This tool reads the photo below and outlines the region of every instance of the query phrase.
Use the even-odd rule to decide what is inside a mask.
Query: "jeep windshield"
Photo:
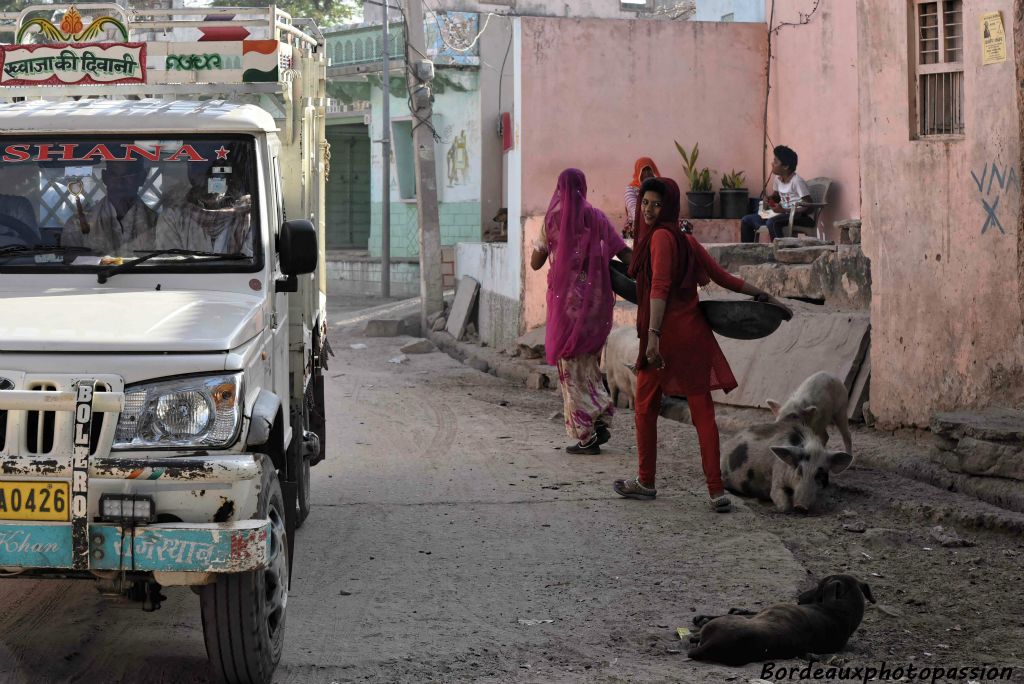
[[[258,267],[259,237],[254,139],[238,136],[171,135],[163,136],[104,136],[0,137],[0,272],[97,270],[127,264],[148,255],[135,271],[252,271]],[[201,259],[189,256],[188,252],[205,255]]]

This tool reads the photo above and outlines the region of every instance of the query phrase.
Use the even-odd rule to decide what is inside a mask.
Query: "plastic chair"
[[[801,224],[796,224],[796,207],[790,210],[789,223],[786,233],[787,237],[792,236],[794,232],[811,234],[812,232],[820,239],[824,238],[823,232],[819,227],[819,217],[824,208],[827,207],[832,180],[826,177],[816,177],[807,182],[811,198],[811,202],[799,202],[798,206],[809,208],[809,211],[801,215]]]

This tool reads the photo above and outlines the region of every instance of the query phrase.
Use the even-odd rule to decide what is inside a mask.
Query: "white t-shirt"
[[[798,175],[794,173],[790,178],[788,182],[783,182],[780,178],[776,177],[776,190],[780,197],[780,205],[787,211],[802,198],[811,194],[806,182]]]

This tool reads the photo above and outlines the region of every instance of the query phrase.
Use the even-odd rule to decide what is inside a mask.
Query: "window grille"
[[[915,101],[912,108],[916,135],[920,138],[940,136],[960,136],[964,135],[963,106],[964,97],[963,46],[963,0],[913,0],[914,44]]]

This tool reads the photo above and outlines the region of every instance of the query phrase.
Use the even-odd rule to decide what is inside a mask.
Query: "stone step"
[[[994,442],[1011,442],[1019,444],[1024,443],[1024,411],[997,407],[973,411],[941,412],[934,414],[929,425],[934,434],[949,440],[959,440],[965,437]]]
[[[998,407],[991,407],[986,409],[971,411],[941,412],[934,415],[930,422],[936,445],[932,460],[951,472],[986,477],[1005,478],[1017,481],[1024,481],[1024,411]]]

